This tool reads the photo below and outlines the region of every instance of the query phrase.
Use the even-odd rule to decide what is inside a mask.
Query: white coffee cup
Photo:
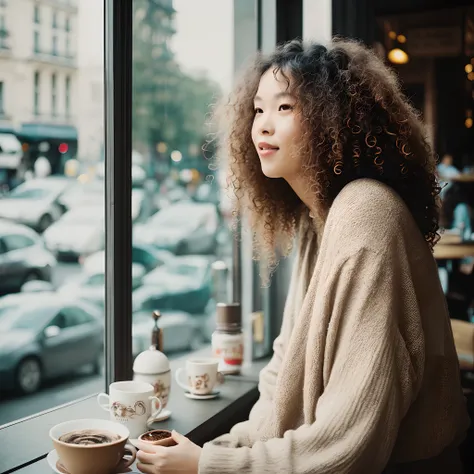
[[[120,423],[125,426],[129,430],[131,438],[137,438],[143,433],[147,431],[150,424],[154,422],[162,410],[162,403],[160,399],[154,395],[154,387],[150,384],[144,382],[132,381],[123,381],[110,384],[109,389],[109,395],[101,392],[97,397],[98,404],[105,410],[110,412],[110,419]]]
[[[224,377],[222,373],[218,371],[219,359],[209,358],[197,358],[195,359],[188,359],[186,362],[186,369],[178,368],[175,374],[175,379],[179,386],[193,394],[198,395],[207,395],[212,393],[215,386],[224,382]],[[186,371],[187,379],[187,383],[181,380],[181,376],[185,370]]]

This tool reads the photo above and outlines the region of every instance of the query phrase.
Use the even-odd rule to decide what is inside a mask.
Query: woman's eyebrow
[[[284,91],[278,93],[273,96],[273,99],[278,99],[286,97],[292,99],[296,98],[289,92]],[[255,96],[254,99],[255,102],[259,101],[263,101],[263,99],[259,96]]]

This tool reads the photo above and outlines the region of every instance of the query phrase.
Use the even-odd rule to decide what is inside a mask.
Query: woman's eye
[[[260,108],[255,108],[254,110],[255,114],[262,113],[263,113],[263,110]]]
[[[279,111],[284,110],[282,111],[291,110],[293,109],[293,106],[289,104],[282,104],[281,106],[280,104]]]

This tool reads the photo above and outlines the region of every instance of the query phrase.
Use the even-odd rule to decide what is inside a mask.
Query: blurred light
[[[174,162],[179,163],[182,159],[182,155],[180,151],[178,150],[173,150],[171,154],[171,158]]]
[[[467,77],[470,81],[474,81],[474,72],[470,72],[467,76]]]
[[[157,146],[157,151],[160,153],[166,153],[167,149],[167,147],[166,143],[162,142],[159,142]]]
[[[68,146],[66,143],[61,143],[58,148],[59,152],[62,154],[68,153],[67,152],[69,147]]]
[[[406,43],[407,39],[405,35],[398,35],[397,38],[398,42],[404,44],[402,43]]]
[[[465,123],[465,127],[469,129],[472,128],[473,124],[473,119],[471,118],[466,118]]]
[[[79,164],[77,160],[75,159],[69,159],[71,160],[67,160],[64,166],[64,173],[66,176],[73,177],[77,175],[79,168]]]
[[[22,146],[22,150],[23,152],[27,152],[29,149],[29,144],[27,143],[23,143]]]
[[[84,173],[77,177],[77,181],[82,184],[83,184],[89,181],[90,179],[89,175],[88,175]]]
[[[467,64],[465,67],[465,72],[469,74],[469,73],[473,72],[473,65],[471,64]]]
[[[192,171],[188,169],[185,169],[180,172],[180,178],[183,182],[188,183],[192,181],[193,176]]]
[[[395,48],[390,51],[389,50],[388,57],[389,61],[395,64],[405,64],[409,62],[409,57],[407,53],[403,50],[399,48]]]
[[[199,147],[195,144],[190,144],[189,147],[188,151],[191,156],[197,156],[199,152]]]
[[[388,34],[391,39],[395,40],[397,37],[397,33],[394,31],[390,31],[389,34]]]

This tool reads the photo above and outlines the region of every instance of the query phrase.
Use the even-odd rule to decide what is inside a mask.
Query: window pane
[[[104,265],[103,254],[105,242],[104,203],[103,37],[104,33],[103,2],[95,0],[41,1],[11,1],[0,7],[1,26],[8,30],[9,54],[1,54],[2,45],[0,40],[0,114],[4,111],[0,123],[0,290],[0,425],[103,390],[104,294]],[[22,364],[31,358],[38,363],[27,366],[34,372],[24,379],[20,378]],[[78,52],[75,57],[65,57],[68,52]],[[21,391],[32,394],[23,397]]]
[[[225,180],[218,170],[211,170],[207,159],[213,151],[201,151],[211,130],[207,124],[211,105],[230,88],[233,76],[233,0],[182,0],[150,2],[143,0],[134,0],[133,69],[133,103],[132,120],[133,136],[132,172],[133,190],[132,202],[133,234],[133,356],[150,347],[153,326],[152,311],[157,309],[163,314],[159,323],[163,330],[164,351],[170,357],[187,352],[209,342],[214,327],[215,305],[212,268],[215,261],[223,260],[228,271],[221,271],[222,286],[226,289],[231,267],[232,239],[222,196],[221,183]],[[231,296],[223,294],[220,298],[227,299]]]

